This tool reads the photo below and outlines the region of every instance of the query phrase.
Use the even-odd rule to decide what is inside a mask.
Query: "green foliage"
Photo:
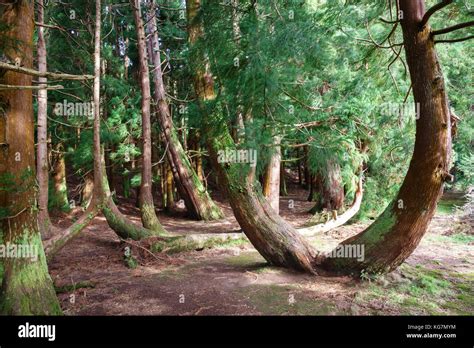
[[[287,169],[295,171],[298,156],[306,161],[312,174],[324,174],[329,160],[339,164],[347,201],[351,200],[357,176],[364,174],[364,197],[358,219],[372,219],[379,215],[395,195],[403,181],[413,150],[415,131],[415,117],[402,112],[387,112],[387,105],[396,105],[400,108],[414,109],[403,48],[377,49],[372,42],[382,43],[394,26],[381,22],[379,18],[391,19],[387,1],[335,1],[303,0],[263,1],[241,0],[237,2],[203,1],[199,19],[204,22],[204,37],[190,49],[187,39],[185,8],[181,0],[158,0],[156,14],[160,38],[160,51],[165,85],[175,125],[180,127],[179,139],[187,139],[191,130],[200,131],[205,126],[194,95],[192,79],[194,71],[205,68],[206,61],[191,59],[196,55],[208,57],[217,93],[217,99],[205,107],[219,115],[214,120],[218,128],[226,125],[232,130],[238,129],[238,117],[244,118],[245,131],[236,148],[258,150],[257,176],[263,173],[274,150],[273,138],[280,135]],[[140,156],[141,117],[135,28],[131,8],[116,0],[104,3],[103,16],[102,58],[105,70],[102,81],[103,110],[101,135],[113,173],[126,179],[125,187],[140,185],[140,177],[130,164]],[[473,83],[474,45],[472,40],[453,44],[436,45],[445,76],[451,107],[461,120],[457,124],[457,135],[453,142],[453,159],[455,182],[448,188],[465,191],[473,185],[474,150]],[[92,73],[94,4],[73,0],[68,4],[55,2],[47,6],[47,18],[68,30],[48,30],[48,69],[73,73]],[[71,163],[75,174],[83,175],[92,169],[92,121],[78,114],[66,117],[54,115],[51,107],[49,127],[53,144],[61,142],[67,150],[66,161]],[[456,1],[429,19],[432,28],[441,28],[470,19],[465,1]],[[50,103],[91,100],[90,82],[63,81],[67,91],[50,91]],[[391,43],[403,42],[399,25],[391,39]],[[296,144],[308,144],[307,158],[294,148]],[[70,5],[74,8],[81,21],[69,19]],[[160,144],[154,143],[154,150],[162,157],[165,149]],[[445,37],[452,38],[465,33],[467,28],[458,34],[452,33]],[[161,132],[157,122],[153,122],[153,132]],[[395,1],[391,13],[395,16]],[[310,122],[316,125],[300,126]],[[142,12],[149,10],[145,4]]]

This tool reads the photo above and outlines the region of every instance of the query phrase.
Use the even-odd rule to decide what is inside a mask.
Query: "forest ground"
[[[269,266],[248,242],[242,241],[203,250],[170,255],[160,255],[156,258],[132,246],[132,251],[139,254],[137,267],[131,269],[124,260],[124,251],[126,246],[107,225],[103,216],[98,216],[81,234],[58,253],[49,266],[65,315],[340,315],[378,315],[417,314],[465,315],[474,313],[474,241],[472,221],[463,221],[455,207],[460,204],[459,197],[450,195],[443,198],[427,233],[416,250],[399,269],[387,275],[358,280],[348,277],[313,276]],[[172,216],[160,212],[159,218],[168,231],[174,233],[217,233],[238,231],[239,227],[228,204],[217,196],[216,200],[226,214],[226,220],[210,223],[192,221],[179,214]],[[292,186],[288,197],[281,197],[281,215],[296,227],[301,227],[310,216],[307,211],[314,204],[306,201],[307,191]],[[356,223],[310,238],[316,249],[328,251],[340,241],[364,229],[369,223]],[[140,224],[139,211],[130,203],[121,205],[121,210],[136,222]],[[71,215],[55,216],[56,223],[61,226],[70,225]],[[294,200],[294,209],[288,209],[290,199]]]

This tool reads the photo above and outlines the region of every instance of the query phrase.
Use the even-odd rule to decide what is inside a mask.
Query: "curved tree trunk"
[[[0,91],[0,184],[3,189],[0,192],[0,239],[2,244],[14,244],[30,250],[30,257],[8,257],[2,260],[0,275],[2,282],[0,293],[0,313],[7,315],[49,315],[62,314],[48,270],[38,227],[36,194],[33,103],[31,90]],[[9,60],[20,62],[21,66],[32,69],[33,60],[34,2],[22,0],[13,2],[1,0],[0,22],[10,27],[4,35],[15,41],[16,47],[5,49],[4,54]],[[0,71],[0,83],[9,85],[32,86],[32,76],[10,71]]]
[[[224,164],[218,162],[218,150],[236,149],[235,143],[227,127],[225,122],[219,114],[207,112],[207,104],[211,104],[215,98],[213,79],[209,68],[209,64],[202,56],[194,55],[196,67],[194,82],[195,90],[199,100],[204,119],[206,132],[211,161],[217,173],[219,185],[228,197],[236,218],[251,243],[270,264],[313,272],[312,262],[315,256],[311,247],[298,233],[294,228],[277,214],[270,206],[262,194],[257,191],[254,185],[254,173],[249,164]],[[200,6],[200,0],[187,0],[188,28],[190,44],[194,44],[204,32],[197,16]],[[197,63],[204,61],[204,67]]]
[[[370,272],[387,272],[396,268],[414,251],[423,236],[436,209],[437,202],[443,190],[443,183],[449,172],[451,142],[450,115],[443,76],[435,49],[430,26],[420,27],[420,23],[425,12],[424,0],[400,0],[400,8],[403,13],[402,26],[406,56],[411,78],[415,103],[418,103],[420,113],[416,125],[416,138],[413,156],[406,177],[396,198],[370,227],[361,233],[343,242],[342,244],[365,245],[365,260],[359,263],[354,259],[329,258],[321,265],[327,269],[345,273],[352,272],[357,273],[363,270]]]
[[[154,68],[153,76],[154,86],[154,100],[157,106],[159,123],[165,139],[168,148],[167,155],[172,166],[173,173],[179,194],[184,200],[187,208],[191,216],[196,219],[209,221],[223,218],[224,216],[219,207],[215,204],[193,168],[191,163],[179,139],[176,129],[175,129],[166,99],[161,67],[161,60],[159,52],[159,40],[155,16],[151,15],[149,20],[152,44],[152,61]],[[150,15],[154,13],[154,2],[153,0]]]
[[[139,197],[139,203],[142,221],[144,227],[160,233],[165,232],[156,215],[152,192],[152,167],[151,158],[152,154],[151,147],[151,111],[150,107],[151,97],[148,63],[145,32],[141,15],[141,7],[140,0],[131,0],[134,15],[138,44],[139,66],[140,73],[139,76],[142,95],[141,102],[142,128],[142,159],[141,182]]]
[[[400,7],[405,17],[401,20],[405,47],[412,83],[415,102],[419,104],[420,114],[418,119],[414,152],[407,175],[396,199],[368,229],[356,236],[344,241],[341,245],[362,245],[365,250],[365,258],[361,262],[354,258],[329,257],[318,257],[304,239],[287,223],[273,212],[261,195],[257,193],[248,178],[249,169],[235,164],[222,164],[217,162],[217,150],[236,147],[221,116],[210,112],[215,95],[212,76],[206,63],[198,65],[197,61],[203,61],[203,57],[196,54],[193,58],[196,65],[194,86],[202,108],[205,112],[205,124],[212,162],[219,178],[219,182],[225,190],[228,196],[236,217],[243,230],[256,249],[272,264],[310,271],[316,268],[322,267],[332,272],[360,274],[363,270],[369,273],[378,273],[387,272],[397,267],[413,252],[424,234],[435,211],[436,205],[442,191],[443,182],[448,175],[451,143],[451,136],[449,112],[443,77],[434,47],[434,42],[428,25],[421,29],[420,22],[425,12],[423,0],[400,0]],[[199,0],[187,0],[189,40],[193,45],[204,32],[197,16],[200,5]]]

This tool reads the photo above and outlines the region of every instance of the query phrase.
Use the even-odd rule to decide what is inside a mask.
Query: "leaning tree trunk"
[[[51,223],[48,211],[48,191],[49,187],[48,172],[48,155],[47,132],[47,108],[48,94],[47,89],[42,89],[38,90],[37,103],[37,157],[36,161],[37,165],[38,197],[38,216],[39,228],[43,239],[49,238]],[[47,72],[47,55],[44,28],[43,26],[38,26],[38,39],[37,48],[38,72]],[[39,23],[44,23],[44,9],[43,0],[38,0],[38,14],[37,19]],[[47,84],[47,78],[39,77],[38,82]]]
[[[211,161],[217,173],[219,184],[228,197],[236,218],[249,240],[260,253],[270,264],[313,272],[312,262],[314,255],[312,248],[298,233],[291,225],[275,213],[261,193],[255,188],[252,168],[248,164],[218,163],[218,151],[227,149],[232,150],[237,149],[223,117],[217,113],[209,112],[215,99],[215,94],[213,80],[208,63],[199,52],[193,52],[192,57],[195,71],[194,84],[204,118],[205,127]],[[188,28],[190,44],[194,44],[203,35],[203,28],[197,15],[200,8],[200,0],[187,0]]]
[[[0,91],[0,235],[1,244],[10,244],[28,248],[32,257],[8,257],[3,260],[3,267],[0,267],[0,276],[2,283],[0,294],[0,313],[8,315],[43,315],[62,314],[48,270],[37,221],[35,166],[34,131],[32,90],[16,90]],[[9,28],[3,35],[15,42],[16,48],[6,48],[3,53],[10,61],[18,61],[22,67],[32,68],[34,21],[34,2],[23,0],[13,2],[1,0],[0,5],[0,21]],[[10,85],[31,86],[32,82],[31,76],[15,72],[0,70],[0,83]]]
[[[142,221],[144,227],[160,233],[164,233],[164,229],[157,218],[155,210],[152,192],[152,166],[151,159],[152,155],[151,130],[151,111],[150,107],[151,97],[148,62],[146,44],[146,39],[145,32],[141,15],[141,7],[140,0],[131,0],[134,15],[138,44],[139,68],[140,71],[139,76],[142,95],[141,102],[142,130],[142,159],[141,182],[139,197],[139,203]]]
[[[439,63],[429,25],[419,28],[425,9],[424,0],[400,0],[400,8],[403,14],[402,25],[405,50],[410,73],[415,103],[419,106],[419,114],[416,123],[416,138],[413,156],[406,177],[396,198],[370,227],[361,233],[343,242],[343,244],[365,245],[365,258],[363,262],[358,262],[354,259],[329,258],[322,264],[325,268],[345,273],[352,272],[357,273],[363,270],[370,272],[385,272],[395,269],[414,251],[423,236],[436,209],[437,202],[443,190],[443,183],[448,175],[451,146],[451,131],[450,116],[443,75]]]
[[[193,168],[191,163],[180,141],[176,130],[173,123],[168,104],[166,100],[161,65],[161,60],[159,50],[159,41],[155,15],[154,14],[154,1],[152,1],[149,21],[152,44],[152,61],[154,69],[153,73],[154,89],[154,101],[157,106],[159,123],[166,142],[168,159],[172,165],[173,174],[178,191],[180,195],[184,200],[186,206],[191,216],[196,219],[201,220],[217,220],[225,217],[219,207],[215,204]]]

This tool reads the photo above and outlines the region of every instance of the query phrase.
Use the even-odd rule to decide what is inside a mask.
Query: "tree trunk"
[[[55,147],[55,150],[53,154],[53,162],[52,183],[51,188],[50,207],[53,208],[64,211],[69,209],[69,203],[67,194],[66,171],[66,166],[63,152],[63,148],[61,144],[57,144]]]
[[[90,204],[93,196],[94,188],[94,175],[92,171],[91,171],[84,176],[84,182],[81,194],[81,203],[80,203],[83,208],[87,208]]]
[[[304,162],[303,160],[304,165],[304,169],[303,173],[304,175],[304,179],[303,188],[305,189],[309,189],[310,185],[311,176],[310,174],[308,162],[309,162],[308,158],[308,154],[309,150],[308,151],[308,146],[304,146],[303,152],[304,154]]]
[[[341,169],[338,163],[333,159],[328,159],[326,162],[326,168],[319,170],[316,176],[316,182],[312,183],[312,188],[317,201],[314,207],[309,211],[314,214],[319,211],[325,210],[330,211],[338,211],[343,208],[345,196],[342,182]]]
[[[327,232],[333,229],[343,225],[347,222],[358,213],[362,202],[363,194],[363,183],[362,176],[359,180],[352,205],[346,210],[343,214],[334,216],[324,223],[315,222],[313,221],[314,217],[307,222],[305,228],[298,229],[299,233],[305,236],[311,236],[320,233]]]
[[[38,195],[38,218],[39,228],[43,239],[49,238],[51,223],[48,211],[49,170],[48,165],[47,108],[48,93],[46,89],[39,89],[37,99],[37,157],[36,161],[37,167]],[[38,25],[38,39],[37,48],[38,72],[47,72],[47,57],[44,27]],[[37,22],[44,23],[44,11],[43,0],[38,0]],[[47,78],[39,77],[38,82],[47,84]]]
[[[166,174],[165,178],[166,180],[165,184],[166,186],[166,209],[167,211],[171,211],[174,209],[175,205],[174,189],[173,180],[173,175],[170,162],[167,159],[165,168]]]
[[[219,207],[214,203],[199,178],[182,146],[172,120],[168,104],[166,100],[161,65],[161,61],[159,51],[159,41],[155,17],[153,14],[150,19],[152,47],[153,57],[151,57],[154,68],[153,78],[154,84],[154,100],[158,110],[158,118],[168,149],[167,154],[173,170],[173,174],[178,191],[180,195],[183,199],[190,215],[196,219],[209,221],[223,218],[223,214]],[[150,14],[154,13],[153,6]]]
[[[93,201],[91,205],[100,207],[110,227],[122,238],[141,239],[157,235],[160,233],[135,225],[130,221],[119,211],[112,198],[107,179],[100,137],[100,88],[101,66],[101,0],[96,0],[96,13],[95,24],[94,47],[94,82],[93,91],[94,113],[93,138],[94,168],[94,188]]]
[[[29,248],[32,257],[8,257],[2,260],[0,275],[2,282],[0,293],[0,313],[6,315],[53,315],[62,314],[48,270],[45,256],[38,227],[36,194],[33,103],[31,90],[0,91],[0,184],[3,188],[0,192],[0,241],[6,245],[11,244]],[[3,53],[9,60],[20,62],[22,67],[32,68],[34,21],[34,2],[22,0],[13,2],[0,0],[0,22],[9,28],[1,34],[15,42],[16,48],[6,48]],[[32,86],[32,76],[10,71],[0,71],[0,83],[9,85]]]
[[[450,114],[443,76],[435,49],[430,26],[420,27],[420,23],[425,12],[424,0],[400,0],[400,8],[403,14],[402,24],[405,50],[410,73],[415,103],[418,103],[420,113],[416,125],[416,138],[413,156],[405,179],[396,198],[370,227],[361,233],[343,242],[343,244],[365,245],[365,260],[359,263],[353,259],[329,258],[322,264],[325,268],[346,273],[351,272],[358,273],[364,270],[368,272],[387,272],[396,268],[414,251],[423,236],[436,209],[437,202],[443,190],[443,183],[448,175],[451,147],[451,133]]]
[[[164,229],[157,218],[155,210],[152,192],[152,163],[151,159],[152,155],[151,146],[151,111],[150,107],[151,97],[148,63],[145,32],[141,15],[141,7],[140,0],[131,0],[134,15],[138,44],[139,66],[140,71],[139,76],[142,95],[141,102],[142,130],[142,160],[141,181],[139,201],[142,223],[145,228],[161,233],[163,233]]]
[[[280,172],[280,195],[283,196],[288,196],[288,192],[287,188],[285,170],[285,162],[283,161],[281,161]]]
[[[227,127],[221,126],[227,124],[220,114],[206,111],[215,98],[213,79],[208,64],[199,52],[194,52],[195,66],[203,66],[199,62],[205,61],[205,68],[196,68],[194,80],[195,90],[203,113],[211,161],[218,176],[219,184],[228,197],[236,218],[246,235],[254,246],[269,263],[278,266],[283,266],[313,272],[312,262],[314,255],[310,245],[288,223],[275,213],[261,193],[256,192],[252,168],[247,164],[223,164],[218,162],[218,151],[225,149],[235,149],[235,144]],[[197,15],[200,8],[200,0],[187,0],[188,27],[189,39],[192,46],[203,35],[203,28]]]
[[[300,156],[300,150],[298,147],[296,150],[296,157],[298,158],[297,163],[298,181],[298,183],[301,187],[303,185],[302,172],[301,165],[302,167]]]
[[[275,135],[273,138],[274,149],[270,161],[267,166],[264,179],[263,192],[269,203],[276,213],[279,214],[280,183],[281,159],[281,146],[280,148],[281,137]]]

